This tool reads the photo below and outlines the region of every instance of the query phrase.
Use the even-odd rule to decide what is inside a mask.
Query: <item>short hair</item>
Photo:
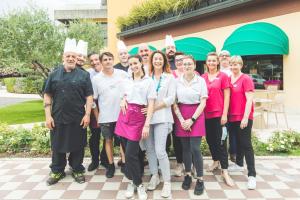
[[[100,58],[99,56],[101,63],[103,58],[105,56],[110,57],[114,59],[114,57],[112,53],[108,52],[103,52],[102,54],[101,52]]]
[[[233,55],[230,59],[229,63],[232,64],[232,63],[239,64],[242,66],[243,66],[243,60],[241,56],[237,55]]]
[[[186,55],[182,52],[175,52],[174,56],[177,57],[175,56],[182,55]]]
[[[163,64],[163,72],[171,73],[171,69],[168,61],[166,56],[162,51],[158,50],[157,50],[153,52],[150,57],[149,73],[150,74],[152,74],[154,71],[153,63],[152,63],[154,55],[157,54],[157,53],[162,55],[164,63]]]
[[[194,63],[196,66],[196,61],[192,55],[185,55],[183,59],[191,59]]]
[[[230,52],[227,50],[223,50],[219,53],[218,57],[219,55],[219,57],[223,55],[227,55],[230,56]]]
[[[89,58],[93,55],[100,55],[98,53],[94,52],[90,52],[87,57]]]

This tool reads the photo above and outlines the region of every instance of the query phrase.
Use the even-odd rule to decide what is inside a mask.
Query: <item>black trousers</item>
[[[100,145],[101,133],[101,129],[99,128],[91,128],[90,126],[91,134],[91,135],[89,139],[89,146],[91,154],[92,162],[97,163],[99,163],[100,158],[101,160],[101,162],[107,162],[108,159],[107,156],[105,149],[105,141],[104,139],[101,152],[101,156],[100,153],[100,149],[99,151]]]
[[[142,182],[142,171],[141,169],[143,166],[141,162],[142,161],[143,163],[143,157],[141,149],[140,151],[139,141],[132,141],[125,138],[121,137],[121,141],[122,147],[125,153],[125,176],[130,180],[132,180],[134,185],[139,186]]]
[[[84,148],[81,149],[73,152],[70,152],[68,159],[69,164],[73,171],[74,172],[84,172],[85,170],[84,166],[82,165],[84,156]],[[67,162],[66,157],[66,153],[54,152],[56,151],[52,152],[52,162],[50,166],[51,171],[54,173],[60,173],[64,172]]]
[[[253,122],[254,121],[250,120],[248,121],[248,125],[246,128],[242,129],[241,130],[240,125],[241,121],[234,122],[230,122],[230,129],[236,133],[237,135],[237,149],[236,164],[240,166],[243,166],[244,162],[243,163],[244,156],[246,161],[248,172],[248,176],[256,176],[255,164],[254,153],[251,140],[251,134]]]
[[[193,162],[197,172],[197,177],[202,177],[203,175],[203,159],[202,154],[200,148],[201,141],[202,137],[198,136],[200,137],[181,137],[180,139],[182,144],[183,152],[183,160],[186,172],[191,172],[191,166]]]
[[[183,157],[182,151],[183,153],[182,146],[180,138],[176,136],[175,131],[175,124],[173,127],[172,135],[172,139],[175,155],[177,163],[183,163],[183,159],[182,155]]]
[[[223,169],[227,169],[228,167],[228,159],[227,144],[226,139],[221,145],[222,132],[221,119],[222,118],[219,117],[215,118],[207,119],[205,120],[206,132],[206,138],[212,157],[213,161],[220,161],[221,167]]]

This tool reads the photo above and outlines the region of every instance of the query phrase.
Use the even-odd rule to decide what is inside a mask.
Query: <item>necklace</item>
[[[159,79],[159,80],[158,84],[156,88],[156,89],[157,94],[161,86],[162,74]],[[154,78],[154,73],[152,76],[153,81],[155,77]]]

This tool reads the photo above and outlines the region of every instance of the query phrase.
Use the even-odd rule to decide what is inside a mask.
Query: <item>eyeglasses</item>
[[[220,57],[230,57],[230,55],[225,55],[227,54],[223,55],[220,55]]]
[[[183,60],[183,58],[179,59],[175,59],[175,62],[182,62]]]
[[[184,63],[183,65],[186,67],[193,66],[195,64],[193,63]]]

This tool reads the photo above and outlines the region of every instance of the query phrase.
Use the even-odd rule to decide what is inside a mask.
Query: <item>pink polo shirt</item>
[[[225,73],[221,72],[219,72],[217,76],[216,76],[214,80],[210,81],[208,77],[208,73],[203,74],[202,76],[204,79],[206,83],[208,91],[208,98],[206,102],[205,113],[205,118],[208,119],[219,117],[221,117],[223,113],[224,103],[224,89],[229,88],[230,84],[229,82],[229,78]]]
[[[252,80],[248,75],[244,74],[242,74],[236,81],[236,82],[232,84],[230,79],[230,96],[229,115],[229,119],[227,119],[231,122],[237,121],[241,121],[243,118],[245,110],[246,103],[247,101],[245,92],[253,92],[254,90],[254,84]],[[251,111],[249,115],[249,119],[253,120],[253,117],[254,107],[252,102],[252,106]]]

